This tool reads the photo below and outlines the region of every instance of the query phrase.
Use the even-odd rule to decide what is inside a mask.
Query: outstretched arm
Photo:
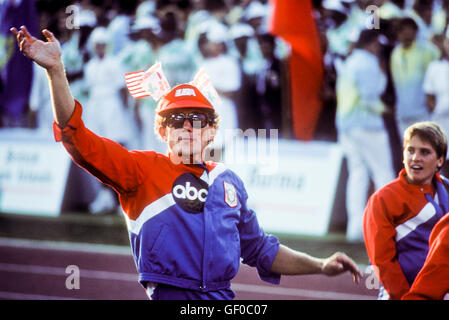
[[[319,274],[319,273],[331,276],[337,275],[347,271],[351,272],[353,276],[354,282],[358,283],[360,278],[362,277],[361,273],[352,259],[351,259],[343,253],[338,252],[326,259],[321,259],[313,257],[305,253],[293,250],[283,245],[280,245],[279,250],[272,264],[271,271],[279,274],[290,275],[313,274]]]
[[[44,29],[42,32],[46,38],[47,42],[42,41],[36,38],[29,33],[25,26],[21,26],[19,31],[15,28],[10,29],[12,33],[16,36],[21,52],[27,57],[41,66],[46,69],[48,76],[53,108],[54,119],[59,126],[63,127],[71,117],[75,107],[75,103],[71,93],[63,64],[61,58],[61,48],[59,42],[50,31]]]

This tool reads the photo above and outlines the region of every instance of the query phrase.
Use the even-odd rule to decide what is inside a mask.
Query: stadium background
[[[110,52],[121,59],[127,72],[143,70],[158,59],[162,61],[168,77],[173,83],[191,80],[192,74],[207,57],[200,49],[201,40],[226,43],[226,54],[240,61],[239,85],[228,91],[220,90],[235,103],[239,128],[279,128],[279,144],[277,148],[277,174],[287,178],[275,179],[259,174],[256,169],[262,164],[232,163],[248,185],[257,212],[265,229],[278,235],[283,243],[316,256],[324,257],[336,251],[343,251],[354,258],[366,275],[359,287],[352,285],[349,274],[330,279],[318,276],[308,277],[285,277],[279,288],[263,284],[253,271],[243,265],[233,285],[239,299],[374,299],[378,292],[369,286],[371,275],[363,243],[347,241],[345,237],[346,219],[345,201],[347,172],[345,160],[337,143],[335,78],[337,73],[325,62],[330,53],[338,56],[337,49],[329,49],[327,36],[342,22],[350,29],[362,29],[373,22],[373,12],[364,10],[369,4],[380,8],[384,1],[240,1],[236,0],[210,1],[167,0],[163,1],[140,1],[86,0],[78,2],[68,1],[29,0],[15,1],[2,0],[0,4],[0,69],[1,73],[0,186],[0,299],[146,299],[136,280],[135,270],[130,254],[126,227],[117,205],[95,211],[89,207],[101,188],[79,168],[72,164],[60,145],[55,143],[52,136],[44,85],[40,86],[38,72],[20,53],[8,28],[25,24],[33,35],[39,36],[39,30],[46,28],[55,33],[63,45],[63,56],[74,97],[87,102],[90,96],[83,86],[85,67],[94,54],[89,49],[89,35],[98,27],[106,27],[113,43]],[[399,139],[392,115],[386,115],[384,119],[392,148],[392,161],[397,172],[401,164]],[[144,133],[142,122],[150,122],[144,112],[134,117],[139,111],[138,103],[129,97],[124,100],[137,138]],[[124,51],[127,41],[143,40],[142,30],[151,30],[159,40],[147,41],[148,51]],[[69,265],[79,266],[81,273],[81,289],[69,290],[64,286]],[[236,39],[243,36],[252,41],[253,55],[246,62],[235,49]],[[346,31],[333,36],[341,46],[349,48],[355,37]],[[228,36],[216,28],[200,26],[217,20],[228,28]],[[192,53],[192,61],[177,59],[180,51],[186,48]],[[139,148],[149,145],[135,137],[128,146]],[[232,33],[230,28],[240,22],[254,29],[252,33],[243,27]],[[277,84],[270,89],[260,89],[257,84],[269,80]],[[389,107],[393,108],[391,89],[384,95]],[[435,1],[434,12],[440,13],[442,1]],[[267,54],[260,50],[264,43],[269,47]],[[145,59],[144,52],[151,52],[155,56]],[[277,69],[265,69],[276,61]],[[182,40],[176,45],[168,45],[174,40]],[[315,181],[328,181],[324,187]],[[410,8],[414,1],[405,1]]]

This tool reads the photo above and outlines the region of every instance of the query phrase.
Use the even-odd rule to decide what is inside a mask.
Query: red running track
[[[119,300],[144,300],[148,298],[137,280],[137,273],[130,249],[125,247],[22,240],[0,239],[0,299],[13,299],[29,300],[48,299]],[[260,280],[255,269],[242,264],[237,276],[232,282],[232,287],[236,294],[236,300],[300,300],[304,299],[313,300],[361,300],[376,299],[377,290],[367,288],[365,284],[367,276],[357,285],[353,283],[351,275],[347,273],[336,277],[328,277],[320,275],[294,276],[283,276],[279,286],[267,284]],[[79,289],[67,289],[66,280],[73,284],[70,280],[73,270],[68,266],[76,266],[79,271]]]

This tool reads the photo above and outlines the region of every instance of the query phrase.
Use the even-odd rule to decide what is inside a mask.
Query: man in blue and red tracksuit
[[[21,49],[24,54],[47,70],[53,103],[55,121],[54,130],[56,140],[62,142],[74,161],[117,192],[127,222],[131,244],[141,284],[146,288],[151,299],[232,299],[236,295],[230,288],[230,280],[237,274],[241,256],[244,263],[256,267],[261,279],[275,284],[279,283],[281,274],[300,274],[321,273],[332,276],[349,270],[357,283],[361,275],[353,261],[343,253],[337,253],[326,259],[319,259],[281,245],[276,237],[266,234],[259,226],[255,213],[247,207],[247,195],[243,183],[237,175],[222,164],[204,161],[204,151],[215,136],[218,118],[212,105],[195,86],[187,84],[179,85],[164,96],[158,105],[155,128],[163,140],[167,142],[169,153],[165,155],[150,151],[128,151],[116,142],[98,136],[86,128],[82,120],[82,106],[72,97],[61,60],[59,41],[47,30],[42,31],[47,40],[43,42],[30,35],[24,26],[19,30],[12,28]]]

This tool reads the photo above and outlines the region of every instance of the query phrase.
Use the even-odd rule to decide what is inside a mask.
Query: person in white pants
[[[376,190],[395,178],[388,135],[382,117],[385,107],[380,98],[386,87],[386,77],[381,69],[376,55],[379,48],[378,31],[374,29],[362,31],[353,53],[348,57],[337,78],[337,112],[336,123],[338,130],[338,139],[347,160],[349,174],[347,183],[346,200],[348,219],[346,236],[348,241],[355,242],[363,242],[362,226],[364,209],[368,198],[368,194],[371,178]]]

